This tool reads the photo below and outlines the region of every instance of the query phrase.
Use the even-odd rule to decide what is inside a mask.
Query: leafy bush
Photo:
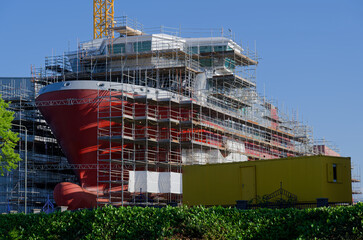
[[[123,207],[117,208],[109,206],[92,210],[84,210],[72,212],[56,212],[52,214],[16,214],[0,215],[0,239],[165,239],[169,238],[218,239],[349,239],[363,239],[363,203],[353,206],[344,206],[331,208],[297,209],[275,209],[239,210],[232,208],[214,207],[210,208],[200,207],[175,207],[155,208]]]

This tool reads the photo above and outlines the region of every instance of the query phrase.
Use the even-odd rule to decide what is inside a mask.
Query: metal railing
[[[119,17],[115,17],[114,20],[114,26],[115,28],[120,27],[126,26],[135,29],[133,30],[138,30],[142,32],[144,27],[143,24],[142,24],[135,19],[127,16],[123,16]]]

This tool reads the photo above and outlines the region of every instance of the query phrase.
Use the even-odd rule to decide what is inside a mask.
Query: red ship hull
[[[209,157],[218,152],[226,154],[226,138],[219,133],[224,130],[224,126],[212,123],[213,119],[199,117],[200,113],[195,109],[184,105],[146,104],[147,100],[156,102],[157,95],[166,97],[170,92],[150,88],[146,90],[139,86],[127,84],[118,84],[118,89],[114,89],[110,82],[82,81],[59,82],[48,86],[41,90],[36,100],[38,107],[59,143],[69,163],[83,166],[74,170],[81,186],[70,183],[59,183],[54,192],[54,199],[58,205],[67,205],[71,209],[90,207],[109,202],[116,202],[123,204],[131,200],[135,204],[135,187],[130,187],[129,171],[148,172],[168,172],[181,173],[181,164],[189,157],[182,155],[182,145],[184,143],[189,146],[194,145],[197,149],[215,149],[198,159],[202,164],[205,157]],[[248,140],[239,142],[240,146],[246,146],[246,153],[252,155],[276,158],[272,151],[270,155],[266,155],[264,148]],[[143,191],[148,197],[165,198],[163,194],[169,194],[168,201],[173,200],[174,193],[180,195],[182,191],[166,192],[148,192],[144,187]],[[200,127],[194,128],[190,125],[193,121],[197,124],[213,127],[215,131]],[[182,101],[191,102],[191,99],[183,98]],[[156,193],[160,195],[153,195],[148,193]],[[139,101],[134,99],[140,97]],[[201,150],[199,154],[205,153]]]
[[[119,123],[111,121],[109,117],[114,115],[120,118],[122,113],[109,110],[111,105],[120,109],[120,106],[129,107],[131,103],[110,96],[111,92],[99,86],[107,83],[92,81],[76,81],[64,83],[58,83],[47,86],[45,90],[41,90],[36,100],[39,109],[61,147],[69,163],[84,167],[74,169],[81,186],[70,183],[61,183],[56,186],[53,197],[58,205],[66,205],[70,209],[95,207],[97,203],[102,203],[102,196],[111,195],[115,196],[122,190],[124,195],[129,195],[127,181],[127,170],[149,171],[143,167],[129,168],[123,166],[123,170],[116,177],[113,173],[101,176],[97,168],[101,166],[97,159],[107,160],[109,158],[116,159],[127,158],[130,154],[122,149],[129,148],[133,149],[133,143],[123,144],[106,140],[101,141],[98,137],[100,129],[109,129],[112,125],[112,135],[120,135],[144,138],[151,132],[156,134],[157,130],[139,125],[135,131],[129,131],[128,125],[123,126]],[[167,150],[159,150],[154,157],[166,162],[173,160],[181,162],[180,157],[175,157],[167,154]],[[175,131],[169,133],[160,128],[158,136],[163,139],[177,138],[179,133]],[[134,104],[134,116],[145,115],[145,104]],[[144,150],[140,150],[134,154],[134,161],[145,161],[146,157]],[[113,163],[109,167],[108,172],[121,166]],[[111,184],[113,180],[126,182],[124,184]],[[160,117],[169,117],[160,110]],[[87,84],[91,85],[89,90]],[[124,94],[128,95],[127,90]]]
[[[49,106],[39,106],[39,110],[40,110],[55,136],[70,164],[97,164],[97,104],[93,103],[89,103],[87,104],[61,105]],[[97,90],[66,90],[68,91],[50,92],[38,96],[37,101],[50,101],[68,99],[81,99],[83,98],[96,99],[98,95]],[[82,187],[87,188],[92,188],[97,186],[97,169],[76,169]],[[98,123],[101,125],[107,124],[105,120]]]
[[[70,164],[83,165],[85,168],[74,168],[75,173],[79,181],[81,186],[69,183],[62,183],[57,185],[54,192],[54,199],[58,205],[66,205],[71,209],[95,207],[97,202],[95,197],[102,195],[102,193],[110,191],[110,186],[105,183],[100,183],[97,178],[97,150],[106,148],[108,142],[97,141],[97,129],[110,124],[110,122],[98,119],[98,109],[106,106],[108,102],[96,102],[95,100],[101,95],[107,94],[110,92],[93,89],[70,89],[68,90],[51,91],[40,94],[37,98],[38,107],[59,143],[65,156]],[[62,101],[67,99],[72,99],[72,104],[39,104],[42,103]],[[89,103],[80,104],[75,102],[89,98]]]

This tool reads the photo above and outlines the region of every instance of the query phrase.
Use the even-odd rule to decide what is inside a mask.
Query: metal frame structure
[[[93,38],[96,39],[102,38],[110,36],[112,39],[113,37],[113,31],[109,31],[114,27],[114,0],[93,0],[93,23],[94,27],[93,32]]]
[[[6,212],[11,211],[28,213],[36,209],[41,209],[46,202],[48,195],[53,195],[53,189],[56,184],[61,181],[66,181],[77,182],[70,166],[68,166],[66,160],[61,151],[48,126],[37,109],[34,101],[36,93],[36,83],[32,82],[32,78],[0,78],[0,92],[3,99],[10,102],[9,109],[14,111],[13,130],[18,133],[20,140],[16,150],[23,160],[18,163],[18,168],[10,172],[6,172],[4,176],[0,176],[0,187],[1,191],[0,206],[0,212]]]
[[[238,47],[232,39],[221,31],[207,31],[210,37],[200,38],[188,42],[181,38],[181,29],[161,27],[159,35],[145,48],[145,39],[148,30],[134,20],[123,17],[110,29],[122,36],[122,45],[110,36],[102,42],[89,42],[81,43],[77,51],[54,57],[48,58],[44,69],[38,70],[37,81],[47,84],[60,81],[81,80],[110,81],[111,87],[105,91],[100,89],[97,99],[71,99],[55,101],[38,102],[39,105],[63,105],[98,103],[97,117],[98,121],[97,182],[105,188],[98,188],[98,204],[131,205],[140,204],[159,205],[182,201],[182,195],[170,193],[128,192],[129,171],[171,172],[181,173],[182,164],[200,164],[278,158],[314,154],[312,129],[298,121],[296,116],[289,117],[270,101],[258,94],[256,88],[255,74],[258,56],[256,52],[245,46],[243,52],[215,45],[213,41],[218,38],[223,39]],[[196,88],[197,78],[207,73],[208,88]],[[76,69],[70,67],[71,57],[77,61]],[[125,83],[135,87],[132,91],[124,89]],[[132,46],[132,52],[126,50],[127,46]],[[161,89],[152,93],[153,89]]]
[[[181,37],[181,29],[161,27],[157,35],[149,35],[158,40],[150,43],[152,47],[145,49],[145,38],[149,30],[152,34],[156,29],[145,29],[142,25],[131,19],[124,17],[113,21],[114,25],[103,30],[113,32],[106,39],[81,43],[76,51],[57,56],[47,57],[44,69],[33,69],[33,80],[42,86],[61,81],[84,80],[107,81],[112,85],[107,89],[100,89],[97,98],[85,98],[38,102],[38,106],[89,104],[97,104],[97,164],[62,166],[66,168],[97,169],[97,183],[105,187],[97,189],[98,205],[110,204],[117,205],[159,205],[182,202],[182,195],[173,193],[152,193],[142,189],[138,192],[128,192],[130,172],[142,171],[149,172],[165,172],[182,173],[182,164],[199,164],[267,159],[320,154],[315,148],[312,128],[300,122],[296,114],[290,116],[273,103],[257,93],[255,75],[258,57],[256,52],[243,45],[243,52],[221,47],[213,43],[217,37],[236,45],[234,40],[222,31],[205,31],[210,36],[189,41]],[[199,76],[206,75],[207,87],[201,89],[196,86]],[[95,7],[105,7],[106,1],[95,1]],[[122,43],[112,37],[117,33],[121,35]],[[131,90],[126,88],[125,84],[135,87]],[[198,29],[198,35],[204,32]]]

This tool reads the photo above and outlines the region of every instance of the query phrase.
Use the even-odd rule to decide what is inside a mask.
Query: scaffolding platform
[[[139,36],[143,35],[143,32],[139,30],[131,28],[132,27],[126,26],[117,26],[119,27],[110,28],[116,32],[120,33],[120,35],[127,36]]]

